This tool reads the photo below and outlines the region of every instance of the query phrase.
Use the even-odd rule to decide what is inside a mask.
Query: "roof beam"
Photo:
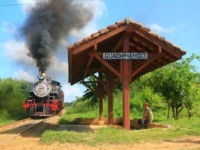
[[[71,84],[72,82],[72,51],[70,50],[69,49],[68,54],[69,68],[69,75],[68,78],[70,79],[68,79]]]
[[[88,71],[97,72],[105,72],[105,68],[89,68],[84,70],[86,71],[90,72]]]
[[[142,65],[137,69],[133,72],[132,71],[131,78],[132,78],[137,74],[149,64],[158,57],[161,55],[156,55],[156,54],[149,59]]]
[[[124,37],[122,37],[111,51],[112,52],[116,52],[120,47],[121,45],[122,47]]]
[[[116,76],[120,78],[120,73],[107,62],[100,57],[97,53],[93,53],[95,54],[89,54],[92,55],[98,60],[106,67],[113,72]]]
[[[124,36],[122,36],[122,39],[121,37],[115,46],[111,51],[112,52],[116,52],[120,47],[121,45],[122,47]]]
[[[158,46],[158,53],[162,53],[162,47],[160,46]]]
[[[135,32],[134,31],[131,35],[131,40],[132,40],[137,44],[142,42],[149,46],[149,47],[156,48],[157,46],[157,44],[152,42],[152,41],[147,40],[149,39],[144,39],[143,37],[139,35]]]
[[[100,83],[105,86],[106,86],[106,85],[105,81],[104,81],[98,77],[93,74],[92,72],[88,71],[88,73],[92,76]]]
[[[166,45],[158,39],[154,38],[156,37],[150,36],[150,35],[149,33],[141,29],[136,28],[135,26],[132,26],[132,31],[133,31],[138,35],[149,41],[150,41],[155,44],[155,45],[160,46],[166,51],[171,54],[175,56],[175,57],[180,59],[182,56],[181,54],[176,52],[176,51],[173,47],[173,45]]]
[[[132,69],[136,69],[137,68],[145,62],[147,60],[138,60],[135,62],[133,62],[134,66],[133,64]]]
[[[147,52],[146,48],[147,50],[147,48],[138,43],[136,45],[135,42],[130,42],[130,46],[135,47],[136,47],[136,49],[140,50],[138,49],[144,50],[142,51]],[[139,48],[139,49],[137,48],[138,46]]]
[[[89,60],[86,66],[86,69],[88,69],[94,57],[95,56],[90,56]],[[94,46],[93,52],[97,51],[97,43],[95,43]],[[87,71],[84,72],[83,81],[85,79],[87,72]]]
[[[73,54],[75,54],[75,55],[88,48],[94,45],[95,43],[98,44],[98,43],[103,41],[119,33],[124,31],[127,27],[128,26],[122,26],[112,31],[110,31],[110,32],[100,36],[96,39],[89,42],[80,46],[81,47],[76,48],[73,50]]]
[[[98,96],[97,91],[94,90],[94,89],[87,85],[87,83],[83,81],[84,82],[80,82],[83,84],[89,89],[96,95]]]
[[[84,83],[82,82],[87,83],[98,83],[98,81],[83,81],[79,83]]]

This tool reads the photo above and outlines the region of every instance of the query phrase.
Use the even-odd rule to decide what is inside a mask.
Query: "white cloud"
[[[32,69],[34,68],[35,70],[36,65],[35,60],[31,57],[28,56],[29,52],[25,44],[21,41],[17,41],[13,39],[11,40],[10,40],[1,45],[2,49],[3,48],[5,56],[11,60],[15,63],[17,63],[29,68]],[[66,61],[62,61],[55,57],[52,57],[51,60],[51,64],[49,68],[49,72],[53,75],[55,76],[59,76],[61,74],[65,76],[69,75],[68,74],[68,64],[66,59]],[[66,53],[65,53],[66,55],[68,54]],[[67,56],[66,57],[67,59]]]
[[[65,96],[65,102],[70,102],[74,100],[75,100],[76,97],[79,97],[83,95],[83,91],[78,85],[74,85],[72,86],[69,84],[65,84],[62,88],[64,92]]]
[[[17,3],[20,4],[21,8],[22,8],[22,12],[27,13],[28,13],[29,9],[35,6],[37,2],[36,0],[17,0]]]
[[[69,43],[68,43],[67,39],[63,38],[59,41],[59,46],[62,48],[66,48]]]
[[[71,36],[75,37],[78,41],[86,37],[91,35],[93,33],[98,31],[96,22],[93,20],[89,22],[88,25],[81,30],[79,30],[79,31],[75,29],[71,30],[70,35],[71,33]]]
[[[2,45],[2,46],[4,50],[5,55],[9,58],[15,61],[16,62],[23,64],[27,66],[35,66],[35,63],[33,59],[27,55],[29,53],[27,48],[25,44],[26,43],[20,42],[22,41],[17,41],[13,39],[12,39],[8,41],[3,44]]]
[[[105,11],[106,13],[107,8],[103,1],[99,0],[94,0],[96,1],[81,1],[83,2],[79,1],[82,3],[83,3],[83,5],[91,10],[92,10],[92,11],[94,14],[94,18],[96,19],[101,18],[104,14],[106,17],[105,13],[106,15]]]
[[[167,28],[165,28],[155,23],[152,24],[148,25],[147,25],[150,29],[154,31],[159,33],[172,34],[176,31],[176,28],[173,26],[171,26]]]
[[[55,57],[54,56],[51,60],[51,64],[47,71],[48,73],[49,74],[53,77],[55,78],[64,79],[66,80],[68,77],[68,63],[64,61],[61,61]]]
[[[103,18],[101,17],[106,17],[107,11],[106,5],[105,5],[103,1],[99,0],[94,0],[96,1],[86,1],[82,2],[80,0],[80,3],[82,3],[85,7],[90,9],[90,11],[91,9],[94,15],[94,17],[82,30],[78,31],[76,29],[72,30],[71,31],[71,35],[77,38],[77,40],[83,39],[84,37],[89,36],[93,33],[98,31],[98,27],[97,20]]]
[[[8,22],[2,22],[1,27],[1,31],[4,32],[14,34],[18,31],[17,30],[16,28],[12,23]]]
[[[1,46],[3,49],[5,56],[6,57],[11,60],[16,64],[16,63],[21,65],[21,66],[26,68],[28,70],[26,71],[35,70],[33,69],[37,70],[36,68],[36,64],[35,60],[31,57],[28,56],[29,51],[28,50],[25,44],[21,41],[17,41],[13,39],[11,40],[10,40],[1,45]],[[55,57],[52,57],[51,60],[51,64],[49,68],[48,69],[50,75],[51,73],[53,77],[58,77],[62,75],[62,77],[63,75],[66,79],[68,75],[68,64],[66,59],[66,61],[62,61],[59,59]],[[68,54],[66,53],[65,53],[66,55]],[[66,57],[67,59],[67,56]]]
[[[18,79],[22,79],[26,81],[33,82],[37,81],[36,80],[36,77],[31,75],[27,72],[23,70],[20,70],[14,73],[14,78]]]

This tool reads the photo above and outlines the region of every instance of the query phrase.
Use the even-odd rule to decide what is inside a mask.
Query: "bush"
[[[10,78],[3,80],[0,81],[0,104],[1,116],[1,120],[16,120],[28,117],[28,113],[22,108],[22,105],[25,100],[27,96],[27,82],[22,80],[14,80]]]

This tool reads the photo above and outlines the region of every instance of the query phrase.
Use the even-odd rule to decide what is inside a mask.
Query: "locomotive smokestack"
[[[36,64],[40,71],[44,73],[47,69],[50,63],[52,57],[55,53],[57,49],[59,43],[62,38],[67,38],[69,35],[71,30],[74,29],[79,30],[83,28],[92,18],[93,14],[90,10],[85,7],[80,3],[76,3],[71,0],[51,0],[40,2],[42,1],[38,0],[37,5],[31,9],[28,17],[21,29],[21,32],[25,39],[30,52],[29,56],[30,56],[36,60]]]

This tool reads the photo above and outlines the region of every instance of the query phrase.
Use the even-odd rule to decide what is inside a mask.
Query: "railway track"
[[[30,118],[18,121],[11,124],[0,127],[0,145],[3,145],[8,142],[19,136],[28,137],[32,137],[39,136],[47,129],[57,128],[58,126],[59,125],[54,125],[50,123],[49,123],[51,119],[56,119],[54,118],[59,116],[56,116],[58,115],[42,119],[30,119]]]

